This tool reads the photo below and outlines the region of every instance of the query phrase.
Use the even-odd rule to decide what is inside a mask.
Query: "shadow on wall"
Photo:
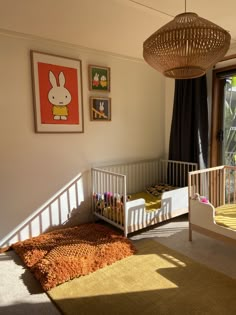
[[[59,228],[72,226],[83,223],[92,221],[91,203],[90,192],[88,191],[90,176],[90,171],[86,171],[80,174],[58,192],[49,200],[38,209],[4,238],[0,242],[0,247],[8,246],[18,241],[22,241],[28,238],[36,236],[42,233],[54,230]]]

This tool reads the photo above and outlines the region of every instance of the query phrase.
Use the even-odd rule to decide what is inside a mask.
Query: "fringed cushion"
[[[62,229],[40,235],[24,241],[13,244],[12,247],[22,259],[26,266],[30,268],[35,277],[39,280],[44,290],[48,290],[64,282],[74,278],[88,274],[113,263],[116,261],[134,254],[135,249],[131,242],[118,232],[102,224],[90,223],[80,225],[76,227]]]

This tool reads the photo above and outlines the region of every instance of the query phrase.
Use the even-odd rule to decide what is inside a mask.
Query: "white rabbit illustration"
[[[100,102],[99,105],[99,112],[102,114],[104,111],[104,102]]]
[[[93,86],[96,86],[96,88],[99,84],[99,74],[97,73],[96,72],[93,78]]]
[[[48,94],[48,98],[49,102],[53,105],[52,112],[53,112],[54,120],[67,120],[69,112],[68,109],[67,105],[70,103],[72,98],[70,93],[69,90],[64,87],[65,83],[65,77],[63,72],[60,72],[59,77],[59,85],[58,87],[57,82],[55,76],[52,71],[49,71],[49,80],[52,86],[52,87]]]
[[[102,118],[102,117],[104,114],[104,102],[100,101],[99,104],[99,105],[98,109],[96,105],[95,118],[99,117],[97,118]]]

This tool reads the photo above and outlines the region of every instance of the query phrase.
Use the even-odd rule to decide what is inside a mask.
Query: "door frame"
[[[224,82],[223,78],[218,75],[221,73],[235,70],[236,73],[236,54],[224,58],[222,61],[231,59],[235,59],[233,64],[223,67],[214,69],[212,75],[212,98],[211,121],[211,139],[210,162],[211,167],[217,166],[221,164],[221,146],[217,138],[219,130],[222,128],[223,111],[222,100],[224,96]]]

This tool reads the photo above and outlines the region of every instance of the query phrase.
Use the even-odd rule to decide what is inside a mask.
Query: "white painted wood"
[[[189,173],[189,199],[189,240],[192,241],[192,231],[196,231],[207,235],[214,238],[233,243],[236,241],[236,231],[228,227],[221,226],[215,222],[215,208],[225,204],[236,204],[236,166],[225,166],[221,166],[200,170]],[[207,197],[210,202],[206,203],[201,201],[201,196]]]
[[[188,212],[188,197],[187,176],[189,170],[194,170],[198,167],[195,163],[191,163],[157,159],[138,161],[131,163],[126,163],[107,166],[100,168],[92,168],[93,206],[94,215],[100,218],[104,216],[104,220],[112,224],[112,220],[115,226],[123,230],[125,235],[129,233],[169,219]],[[178,182],[187,186],[162,193],[161,200],[161,207],[153,211],[146,211],[145,206],[145,200],[142,198],[131,201],[126,201],[123,207],[124,225],[117,221],[117,217],[114,213],[114,200],[110,204],[106,209],[104,213],[100,210],[96,209],[95,195],[101,198],[101,203],[106,199],[105,194],[108,192],[115,196],[123,196],[125,201],[129,193],[135,193],[145,191],[147,187],[159,183],[174,184],[176,187]]]
[[[206,204],[198,200],[190,200],[191,214],[191,223],[198,226],[208,230],[216,233],[236,240],[236,231],[232,229],[216,224],[215,219],[215,210],[214,206],[210,203]]]

